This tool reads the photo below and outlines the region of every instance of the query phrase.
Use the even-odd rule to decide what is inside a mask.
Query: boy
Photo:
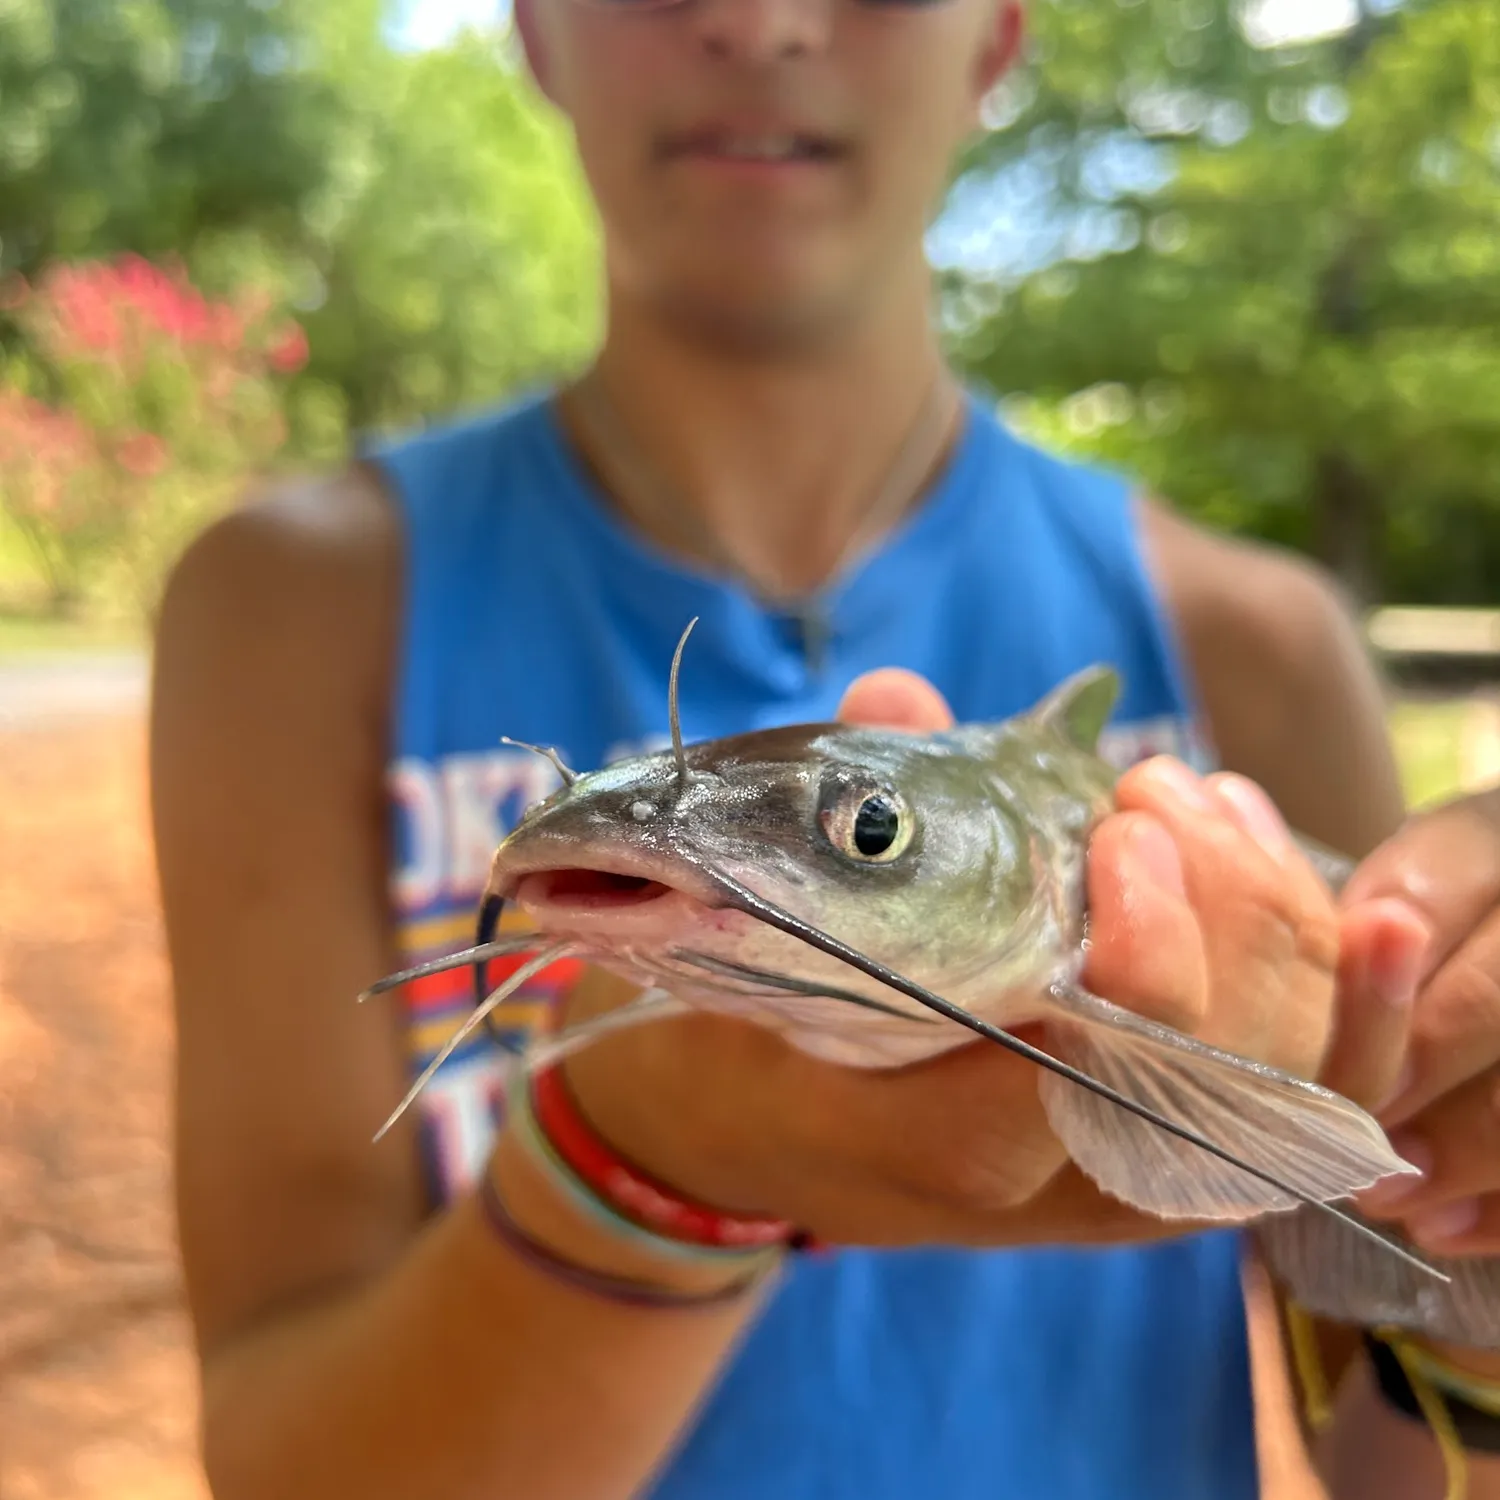
[[[210,530],[178,567],[160,622],[154,731],[156,822],[179,1013],[179,1195],[185,1265],[204,1366],[206,1462],[220,1500],[319,1497],[934,1496],[1251,1497],[1275,1362],[1263,1309],[1247,1319],[1238,1236],[1173,1234],[1093,1192],[1045,1127],[1032,1069],[987,1046],[873,1078],[814,1062],[755,1029],[703,1018],[625,1033],[569,1061],[580,1130],[719,1222],[793,1223],[832,1245],[758,1280],[621,1219],[602,1198],[582,1214],[493,1107],[499,1054],[472,1048],[377,1149],[369,1136],[468,1002],[441,985],[382,1015],[349,1000],[382,971],[462,942],[494,842],[545,782],[500,736],[560,745],[583,767],[662,736],[670,650],[687,618],[699,616],[682,683],[689,738],[831,715],[913,729],[1015,712],[1092,659],[1116,662],[1128,683],[1112,753],[1139,760],[1091,851],[1092,984],[1114,999],[1376,1102],[1396,1085],[1418,980],[1440,920],[1375,899],[1337,911],[1287,844],[1282,815],[1309,833],[1362,854],[1395,830],[1403,812],[1375,683],[1330,590],[1300,563],[1204,535],[1100,476],[1022,445],[948,376],[933,335],[921,234],[952,153],[1020,44],[1021,10],[1008,0],[900,4],[837,0],[518,0],[516,17],[536,79],[571,119],[606,229],[609,327],[596,364],[574,385],[380,451],[345,474],[269,497]],[[1417,1496],[1432,1475],[1432,1444],[1419,1432],[1407,1457],[1339,1482],[1339,1494]],[[621,1002],[620,987],[590,977],[565,997],[573,1018]],[[1201,735],[1235,776],[1202,779],[1183,764]],[[1343,1423],[1384,1422],[1399,1444],[1406,1421],[1370,1397]]]

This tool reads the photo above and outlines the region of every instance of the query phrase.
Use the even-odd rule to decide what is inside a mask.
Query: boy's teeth
[[[720,147],[724,154],[742,158],[779,160],[801,155],[802,151],[796,138],[788,135],[769,135],[756,137],[738,137],[721,142]]]

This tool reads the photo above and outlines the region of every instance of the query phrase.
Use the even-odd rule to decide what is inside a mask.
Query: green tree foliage
[[[991,129],[964,162],[939,239],[960,244],[962,267],[943,277],[955,355],[1048,439],[1125,466],[1194,515],[1320,552],[1361,596],[1492,600],[1500,572],[1500,11],[1491,0],[1370,0],[1353,31],[1297,47],[1255,45],[1256,0],[1032,0],[1032,58],[992,100]],[[395,428],[503,397],[578,360],[599,326],[598,238],[563,123],[536,96],[505,33],[468,34],[440,51],[409,56],[387,45],[379,0],[0,0],[0,275],[133,252],[185,265],[194,285],[217,299],[249,292],[291,309],[310,335],[310,361],[284,392],[292,461],[335,462],[353,431]],[[0,382],[22,363],[25,329],[0,307]]]
[[[0,5],[0,273],[35,274],[45,263],[129,250],[156,257],[181,252],[206,231],[252,225],[280,238],[295,236],[302,203],[322,179],[328,144],[339,128],[342,106],[336,83],[327,74],[327,40],[339,29],[376,40],[376,0],[323,0],[109,0],[5,0]]]
[[[1051,440],[1129,467],[1174,502],[1220,526],[1272,536],[1323,555],[1357,596],[1492,600],[1500,563],[1500,11],[1488,0],[1412,0],[1337,37],[1291,49],[1252,46],[1245,18],[1220,0],[1055,0],[1035,6],[1036,57],[995,102],[996,132],[979,144],[957,186],[955,208],[968,220],[976,202],[1014,200],[1053,237],[999,273],[969,270],[948,275],[949,311],[958,356]]]
[[[249,284],[292,299],[313,340],[313,360],[289,396],[294,454],[327,461],[341,453],[350,428],[388,427],[500,397],[577,356],[596,325],[594,234],[560,126],[535,96],[503,35],[465,35],[449,48],[416,56],[391,50],[380,30],[386,7],[374,0],[0,0],[0,272],[35,276],[48,264],[133,252],[158,260],[180,257],[203,288],[222,296]]]
[[[599,313],[596,228],[561,124],[539,102],[504,37],[468,34],[449,47],[416,56],[389,55],[348,85],[356,125],[346,134],[326,185],[308,212],[314,242],[298,263],[313,351],[307,385],[339,395],[355,428],[388,427],[496,399],[581,357],[594,335]]]

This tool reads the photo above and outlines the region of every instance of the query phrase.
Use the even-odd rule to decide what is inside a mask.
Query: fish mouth
[[[498,888],[537,930],[560,940],[570,938],[609,948],[656,944],[677,939],[690,930],[721,926],[731,914],[711,888],[690,889],[672,879],[668,872],[628,859],[606,859],[593,863],[558,863],[517,872]]]
[[[606,913],[626,909],[636,909],[678,893],[674,887],[648,877],[586,867],[563,867],[522,876],[515,886],[514,899],[524,908],[543,906],[552,911],[592,912]]]

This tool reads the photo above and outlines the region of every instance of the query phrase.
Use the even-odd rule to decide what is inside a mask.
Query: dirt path
[[[120,701],[114,689],[96,694],[85,721],[54,692],[44,703],[31,688],[25,730],[0,734],[0,1128],[0,1498],[13,1500],[206,1500],[194,1456],[195,1392],[172,1237],[167,1119],[170,1036],[166,980],[146,822],[144,737],[139,715],[97,714]],[[7,699],[0,673],[0,707],[21,701],[18,689]]]
[[[1460,775],[1466,785],[1476,787],[1490,786],[1500,783],[1500,698],[1492,693],[1474,699],[1466,716],[1463,735],[1460,747]]]
[[[149,668],[143,652],[100,653],[40,652],[32,654],[0,657],[0,730],[67,722],[103,714],[134,714],[140,712],[146,700]]]

